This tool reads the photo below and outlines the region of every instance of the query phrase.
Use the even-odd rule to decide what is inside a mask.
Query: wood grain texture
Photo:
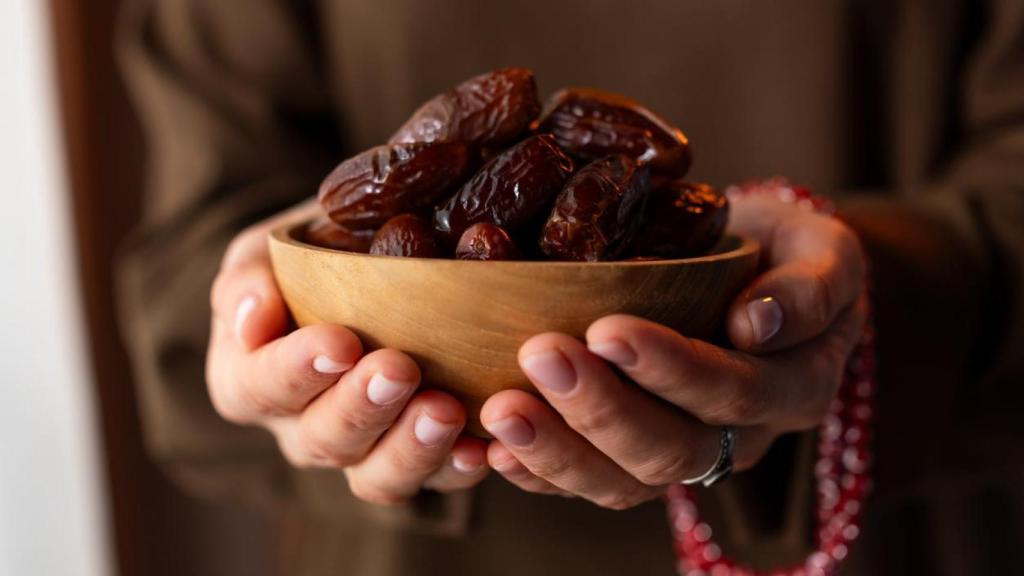
[[[295,239],[301,225],[287,225],[272,231],[269,242],[274,271],[286,302],[299,326],[331,322],[351,328],[363,341],[367,351],[387,346],[409,353],[422,367],[424,385],[452,392],[466,403],[469,431],[483,434],[476,417],[483,402],[492,394],[506,388],[534,389],[517,365],[517,348],[530,337],[541,332],[556,331],[580,337],[594,320],[611,313],[626,313],[648,318],[695,337],[707,337],[718,329],[726,307],[753,275],[757,267],[758,245],[754,241],[728,237],[723,243],[725,250],[706,257],[664,261],[580,263],[558,262],[495,262],[402,258],[349,253],[311,246]]]

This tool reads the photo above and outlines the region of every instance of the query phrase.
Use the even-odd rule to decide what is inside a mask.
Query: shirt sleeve
[[[1024,4],[1010,0],[998,0],[970,6],[976,15],[977,32],[964,32],[969,38],[958,51],[955,34],[928,34],[935,18],[919,15],[897,41],[890,75],[893,89],[891,111],[895,150],[892,155],[897,200],[860,200],[845,206],[856,228],[861,232],[875,269],[880,344],[886,354],[898,348],[902,364],[941,369],[936,379],[951,382],[945,393],[950,409],[967,395],[995,410],[1013,392],[1008,388],[1024,374],[1024,280]],[[948,142],[948,146],[927,145],[922,142]],[[965,13],[957,22],[972,22]]]
[[[148,162],[141,224],[125,247],[119,270],[119,297],[125,338],[133,359],[142,424],[150,453],[174,479],[190,491],[211,496],[272,503],[292,497],[297,484],[269,435],[262,431],[228,424],[215,413],[206,393],[204,363],[210,321],[209,290],[227,244],[242,228],[310,196],[327,168],[340,154],[337,119],[332,117],[315,56],[315,32],[296,2],[270,0],[188,1],[147,0],[125,4],[118,41],[121,65],[147,139]]]

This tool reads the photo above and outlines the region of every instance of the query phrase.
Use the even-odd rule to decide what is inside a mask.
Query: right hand
[[[289,463],[301,468],[313,467],[343,469],[353,494],[366,501],[389,504],[405,502],[423,488],[449,492],[477,485],[487,474],[485,441],[460,434],[465,422],[465,410],[455,398],[440,391],[417,391],[421,373],[411,358],[395,349],[381,349],[364,356],[360,340],[348,329],[335,325],[312,325],[289,332],[289,317],[272,272],[266,239],[268,231],[278,224],[312,217],[318,208],[311,201],[241,232],[228,247],[211,293],[213,314],[206,372],[211,402],[222,417],[236,424],[261,426],[272,432]]]

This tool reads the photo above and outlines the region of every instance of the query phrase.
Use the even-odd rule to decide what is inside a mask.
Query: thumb
[[[273,228],[291,221],[299,221],[316,213],[316,204],[312,201],[307,201],[281,214],[250,227],[237,236],[228,247],[211,291],[211,305],[213,312],[213,339],[233,338],[246,350],[251,350],[283,335],[288,327],[288,316],[287,309],[274,278],[266,236]]]

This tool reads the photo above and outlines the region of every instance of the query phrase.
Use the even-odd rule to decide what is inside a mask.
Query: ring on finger
[[[731,474],[733,467],[733,456],[738,435],[735,429],[731,426],[721,426],[719,453],[715,462],[706,472],[696,477],[683,480],[680,484],[687,485],[700,484],[705,487],[710,487],[724,480]]]

